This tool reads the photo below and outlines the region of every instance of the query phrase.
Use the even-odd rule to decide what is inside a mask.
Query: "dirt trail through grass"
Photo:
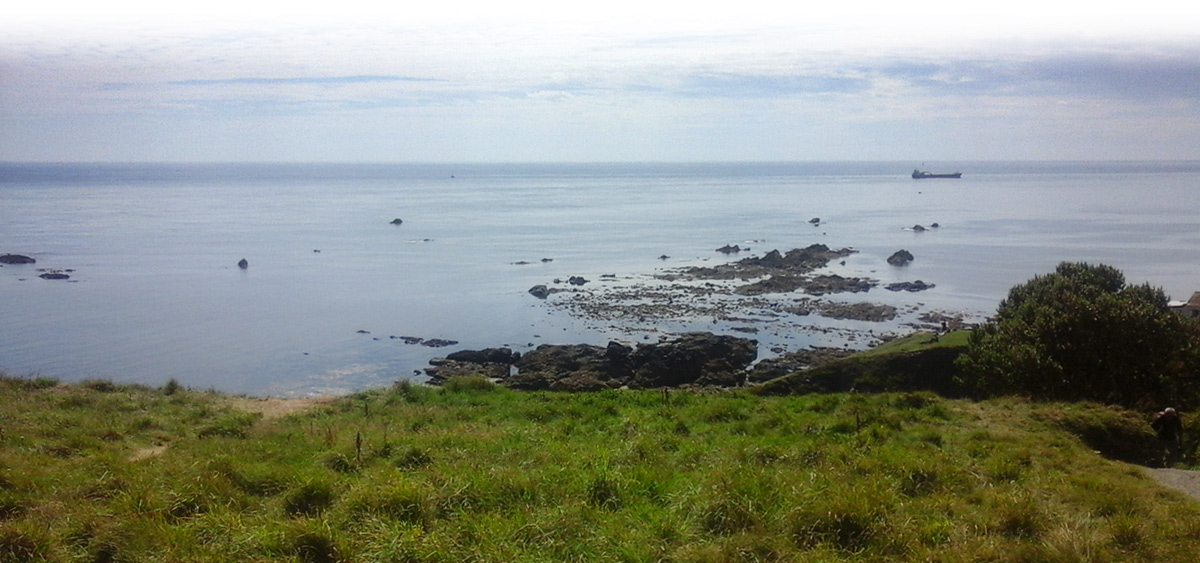
[[[261,414],[265,420],[280,418],[294,414],[300,414],[335,401],[337,397],[293,398],[267,398],[231,397],[227,400],[231,406],[242,411]]]
[[[1200,471],[1163,468],[1143,468],[1146,474],[1164,486],[1180,492],[1200,502]]]

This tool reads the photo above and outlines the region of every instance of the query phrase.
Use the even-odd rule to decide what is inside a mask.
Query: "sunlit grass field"
[[[1193,561],[1200,550],[1200,504],[1153,484],[1137,466],[1105,459],[1075,436],[1136,419],[1136,415],[1094,405],[1039,404],[1016,400],[973,402],[944,399],[929,393],[764,397],[741,391],[610,391],[588,394],[519,393],[475,379],[454,380],[441,389],[407,384],[346,397],[301,414],[269,419],[240,410],[229,397],[170,385],[157,389],[98,381],[66,386],[51,381],[2,378],[0,393],[0,561],[303,561],[457,562],[470,561]]]

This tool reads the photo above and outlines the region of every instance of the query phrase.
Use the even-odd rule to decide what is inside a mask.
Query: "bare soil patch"
[[[230,406],[241,411],[260,414],[264,420],[270,420],[307,412],[329,404],[336,400],[336,397],[292,398],[267,398],[231,397],[227,399]]]
[[[1165,468],[1155,468],[1143,467],[1143,472],[1164,486],[1182,493],[1196,500],[1200,500],[1200,471]]]

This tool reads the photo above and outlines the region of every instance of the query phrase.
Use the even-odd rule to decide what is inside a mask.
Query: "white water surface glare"
[[[94,378],[159,385],[172,378],[187,386],[267,397],[346,393],[414,378],[430,359],[458,349],[508,346],[522,352],[540,344],[604,344],[612,338],[634,344],[688,330],[729,331],[733,326],[706,317],[666,323],[657,331],[573,316],[554,304],[569,292],[537,300],[528,289],[578,275],[589,280],[580,292],[645,282],[664,270],[714,264],[820,243],[859,251],[823,272],[879,280],[870,292],[822,298],[896,305],[906,311],[940,311],[980,318],[992,313],[1010,288],[1069,259],[1120,267],[1130,283],[1149,282],[1181,300],[1200,290],[1200,216],[1190,207],[1200,193],[1200,162],[960,162],[939,164],[933,171],[963,171],[959,180],[912,180],[912,163],[856,163],[335,165],[331,164],[0,164],[0,253],[31,255],[37,264],[0,266],[0,370],[10,375],[55,377],[68,382]],[[886,324],[810,317],[797,320],[834,331],[764,330],[749,336],[760,340],[760,357],[811,346],[869,344],[846,341],[844,330],[902,333],[908,316]],[[889,292],[884,284],[917,279],[937,286],[922,293]],[[885,258],[903,248],[916,257],[904,268],[889,266]],[[458,342],[441,348],[406,343],[400,336]],[[67,281],[41,279],[39,269],[71,270]],[[752,248],[734,256],[714,251],[728,243]]]

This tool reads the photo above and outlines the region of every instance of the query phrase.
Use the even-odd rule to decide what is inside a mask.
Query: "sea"
[[[760,358],[814,346],[869,347],[871,338],[847,338],[847,333],[894,334],[909,330],[918,312],[942,312],[970,319],[986,319],[1012,287],[1070,260],[1119,267],[1130,283],[1148,283],[1181,300],[1200,290],[1200,215],[1192,207],[1200,193],[1200,162],[986,162],[889,162],[529,164],[161,164],[0,163],[0,253],[33,256],[37,264],[0,266],[0,372],[13,376],[162,385],[172,379],[187,387],[258,396],[290,397],[352,393],[405,380],[422,381],[429,361],[456,350],[506,346],[522,352],[542,344],[643,342],[693,330],[728,332],[734,325],[701,315],[652,330],[631,320],[588,318],[556,304],[576,293],[653,283],[659,274],[698,265],[712,265],[819,243],[857,251],[826,270],[880,282],[866,293],[832,295],[824,299],[895,305],[903,314],[889,322],[838,320],[810,314],[746,336],[760,339]],[[935,286],[922,292],[887,292],[885,284],[916,279]],[[915,166],[935,172],[962,171],[962,179],[911,179]],[[907,267],[890,266],[886,257],[903,248],[915,256]],[[536,284],[563,290],[541,299],[528,292]],[[38,277],[54,270],[69,275],[65,281]],[[740,254],[717,252],[724,245],[739,245]],[[574,276],[589,283],[577,286],[564,282]],[[804,330],[806,322],[827,330]]]

